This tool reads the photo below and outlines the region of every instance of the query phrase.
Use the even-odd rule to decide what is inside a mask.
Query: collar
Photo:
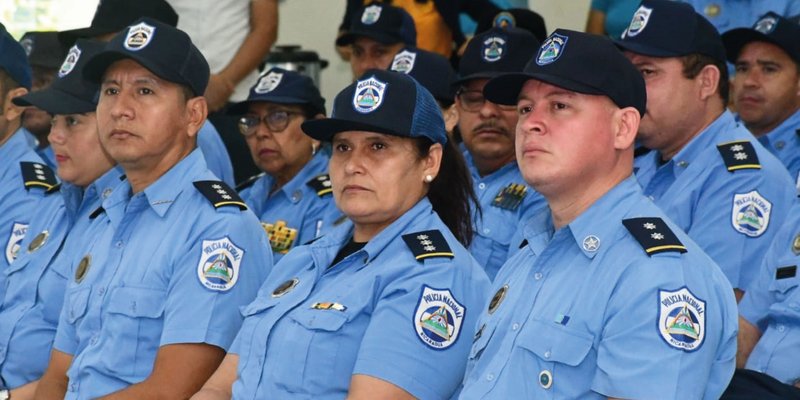
[[[762,137],[767,139],[767,142],[772,143],[776,143],[781,140],[786,141],[794,140],[792,138],[800,134],[800,111],[800,109],[794,113],[773,130]]]
[[[0,148],[0,159],[2,159],[7,168],[19,168],[18,164],[13,162],[24,157],[28,153],[33,152],[33,150],[29,143],[27,138],[30,133],[25,128],[21,127],[11,135],[11,136]]]
[[[688,143],[670,160],[675,176],[679,176],[685,169],[710,149],[715,149],[716,144],[737,139],[732,135],[729,140],[724,139],[730,134],[734,133],[738,125],[731,111],[725,110],[722,114]],[[658,162],[659,153],[654,151],[654,162]]]
[[[487,182],[502,179],[510,172],[518,170],[518,166],[516,161],[512,161],[495,171],[485,176],[481,176],[475,165],[474,160],[468,150],[464,149],[463,154],[467,168],[473,178],[474,182]]]
[[[313,178],[326,172],[328,164],[328,157],[321,150],[308,161],[298,173],[288,182],[281,187],[278,192],[283,192],[287,199],[291,202],[295,204],[302,200],[302,196],[294,195],[298,192],[303,193],[306,183]],[[269,194],[269,190],[275,180],[267,174],[267,192],[267,197]]]
[[[73,215],[79,214],[88,204],[92,204],[98,199],[103,200],[109,197],[113,193],[113,189],[120,185],[124,178],[124,173],[120,166],[114,166],[85,188],[79,187],[66,182],[63,183],[61,191],[68,211]]]

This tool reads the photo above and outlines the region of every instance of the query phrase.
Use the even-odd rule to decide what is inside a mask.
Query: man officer
[[[460,398],[568,398],[572,399],[718,397],[733,373],[736,342],[736,306],[730,285],[712,260],[644,196],[632,172],[634,139],[645,108],[645,86],[640,74],[608,38],[558,29],[544,43],[522,72],[491,79],[483,91],[488,99],[498,104],[515,104],[520,116],[517,125],[516,154],[524,179],[548,200],[549,211],[531,218],[524,229],[524,247],[511,257],[494,280],[494,296],[481,314]]]
[[[665,213],[715,260],[737,291],[737,299],[756,273],[762,257],[778,229],[771,221],[782,221],[795,199],[795,190],[785,169],[726,109],[728,94],[728,81],[724,47],[718,33],[710,23],[687,4],[664,0],[644,0],[636,12],[629,27],[617,43],[644,77],[647,90],[647,109],[639,128],[638,138],[643,146],[655,150],[636,159],[637,177],[645,192]]]
[[[97,231],[99,236],[71,271],[50,363],[37,389],[37,398],[185,398],[197,391],[220,362],[242,322],[238,307],[251,301],[272,264],[267,241],[255,217],[233,191],[211,173],[195,143],[196,134],[205,120],[207,109],[203,95],[209,76],[209,65],[184,32],[145,17],[114,37],[101,52],[89,59],[82,72],[85,79],[102,84],[96,113],[101,145],[123,169],[127,178],[89,218],[105,218],[105,227]]]

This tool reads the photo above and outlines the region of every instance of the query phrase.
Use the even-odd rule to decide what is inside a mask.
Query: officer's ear
[[[614,123],[614,148],[617,150],[624,150],[632,147],[635,140],[638,130],[641,118],[638,110],[633,107],[624,107],[626,108],[616,109],[615,114],[613,119]]]
[[[1,114],[3,118],[10,122],[19,119],[24,111],[25,107],[21,107],[16,105],[12,102],[12,99],[24,95],[28,93],[27,89],[23,87],[17,87],[8,91],[3,99],[2,105],[3,109]]]
[[[702,68],[695,79],[699,86],[699,99],[704,101],[713,96],[718,96],[719,82],[721,74],[720,70],[715,65],[708,64]]]
[[[205,122],[208,114],[208,107],[206,99],[204,96],[195,96],[197,97],[189,98],[186,102],[186,114],[188,126],[187,125],[187,130],[189,137],[195,137],[197,133]]]

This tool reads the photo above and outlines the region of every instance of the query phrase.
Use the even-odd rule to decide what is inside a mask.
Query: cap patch
[[[503,28],[503,29],[516,26],[516,21],[514,16],[510,13],[506,11],[498,13],[495,17],[493,21],[493,27]]]
[[[485,61],[490,62],[495,62],[500,60],[504,55],[506,51],[506,40],[504,37],[496,36],[491,36],[484,40],[482,44],[482,56]]]
[[[395,56],[393,62],[390,69],[391,70],[407,74],[413,70],[415,62],[416,53],[404,50],[396,55]]]
[[[365,80],[358,81],[356,87],[353,99],[353,106],[355,111],[366,114],[378,109],[382,103],[387,85],[387,83],[379,80],[373,76]]]
[[[382,9],[382,7],[378,5],[373,5],[364,9],[361,18],[361,22],[366,25],[371,25],[375,23],[379,20]]]
[[[32,37],[28,37],[23,39],[19,42],[25,52],[27,58],[28,57],[29,58],[33,50],[34,45],[34,41]]]
[[[705,302],[692,294],[689,289],[685,287],[675,291],[659,290],[659,308],[658,331],[664,341],[671,347],[688,352],[696,350],[703,344],[705,333]]]
[[[245,251],[237,246],[227,237],[217,240],[203,240],[200,261],[197,268],[198,277],[202,285],[211,290],[218,291],[226,291],[232,288],[236,283],[238,279],[240,265]]]
[[[762,235],[768,227],[772,204],[755,190],[748,193],[734,195],[732,207],[731,220],[733,226],[736,231],[750,237],[757,237]]]
[[[77,45],[73,45],[70,49],[58,72],[58,77],[62,78],[67,75],[73,70],[79,59],[82,51]]]
[[[268,93],[272,91],[279,86],[282,80],[284,73],[272,71],[264,75],[260,78],[254,90],[255,93],[262,94]]]
[[[630,24],[623,36],[632,37],[636,36],[644,30],[648,22],[653,10],[650,8],[644,6],[640,6],[634,14]]]
[[[156,28],[144,22],[139,23],[139,24],[131,26],[128,31],[124,44],[125,48],[131,51],[137,51],[142,49],[148,45],[152,39]]]
[[[763,18],[756,22],[753,29],[763,34],[767,35],[773,32],[778,23],[777,19],[771,16],[768,16]]]
[[[448,289],[434,289],[424,284],[414,317],[413,324],[418,337],[426,345],[436,350],[443,350],[451,346],[457,341],[465,314],[465,307],[460,303],[456,299]]]
[[[555,62],[561,55],[565,49],[565,47],[569,38],[566,36],[554,33],[549,37],[546,40],[539,50],[536,60],[536,64],[543,66]]]
[[[21,243],[25,237],[28,230],[29,224],[15,222],[12,226],[10,232],[5,248],[6,261],[10,264],[16,259],[19,253]]]

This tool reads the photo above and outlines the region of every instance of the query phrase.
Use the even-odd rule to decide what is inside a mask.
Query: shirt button
[[[71,383],[69,386],[69,391],[74,392],[77,390],[76,384],[75,383]]]
[[[115,242],[117,243],[115,244],[117,248],[122,248],[124,245],[125,244],[121,241],[117,241],[119,242]]]
[[[544,357],[547,359],[549,359],[551,355],[551,353],[549,350],[544,353]]]
[[[535,273],[534,276],[535,280],[541,280],[543,276],[543,274],[539,272]]]
[[[515,331],[519,329],[519,325],[518,323],[514,323],[512,326],[512,330]]]
[[[484,234],[488,234],[490,233],[490,229],[488,228],[484,228],[483,232]]]
[[[98,341],[98,337],[97,336],[93,336],[90,341],[91,346],[92,345],[96,345]]]
[[[98,296],[100,296],[104,295],[105,291],[105,288],[101,288],[103,287],[99,288],[97,292]]]
[[[494,375],[490,373],[486,377],[487,381],[493,381],[495,377]]]
[[[785,144],[785,142],[783,141],[778,141],[775,145],[776,149],[778,149],[779,150],[784,148]]]
[[[480,182],[478,186],[481,190],[485,189],[486,186],[485,183],[481,182],[481,184]]]
[[[779,332],[784,332],[785,328],[784,325],[779,325],[778,324],[777,329]]]
[[[654,196],[646,196],[652,201],[654,201]]]

